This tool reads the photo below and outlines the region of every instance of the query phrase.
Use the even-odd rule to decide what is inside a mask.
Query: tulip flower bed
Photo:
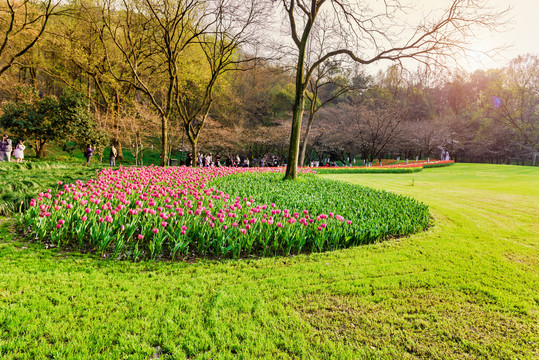
[[[449,160],[447,161],[436,161],[427,163],[423,163],[422,166],[425,170],[425,168],[429,168],[444,167],[454,165],[454,160]]]
[[[412,173],[421,172],[423,169],[421,165],[417,165],[413,166],[394,166],[392,167],[388,166],[366,167],[335,167],[317,168],[313,170],[320,174],[362,174],[360,173],[371,174],[393,173],[395,174],[408,173]]]
[[[448,161],[415,161],[407,163],[403,162],[401,163],[388,165],[367,167],[330,167],[314,168],[315,171],[320,174],[344,174],[367,173],[371,174],[380,173],[410,173],[419,172],[426,168],[430,168],[450,166],[454,164],[453,160]]]
[[[428,207],[414,200],[389,193],[321,179],[312,174],[305,174],[296,182],[282,182],[282,169],[269,169],[214,168],[197,169],[181,167],[161,168],[152,166],[143,168],[121,168],[117,170],[102,170],[97,179],[71,184],[58,184],[58,190],[50,189],[31,201],[29,210],[19,216],[20,223],[33,239],[53,245],[95,251],[107,256],[136,259],[143,258],[173,258],[186,255],[195,256],[234,257],[258,255],[299,253],[303,251],[324,251],[372,242],[385,237],[409,234],[427,227],[429,219]]]
[[[409,234],[419,231],[427,227],[429,219],[428,207],[410,198],[383,191],[348,184],[338,181],[323,179],[313,174],[304,174],[297,182],[283,182],[281,174],[269,173],[262,174],[245,173],[213,180],[211,184],[226,192],[233,192],[240,197],[247,197],[249,193],[260,202],[274,204],[278,207],[289,209],[288,213],[301,218],[310,218],[306,214],[311,214],[315,225],[321,216],[328,223],[326,230],[323,234],[331,240],[327,243],[330,249],[347,247],[351,245],[370,243],[382,238]],[[343,222],[350,226],[344,226]]]

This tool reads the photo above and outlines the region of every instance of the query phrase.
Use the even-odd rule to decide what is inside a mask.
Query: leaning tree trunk
[[[306,25],[300,43],[298,43],[298,49],[299,51],[296,72],[295,91],[295,97],[294,102],[291,134],[288,159],[287,160],[287,166],[284,180],[292,180],[297,178],[297,170],[299,151],[299,143],[301,130],[301,126],[304,109],[305,93],[306,86],[305,85],[309,79],[304,79],[305,59],[305,54],[309,35],[313,25],[313,21],[309,20]]]
[[[306,150],[309,136],[312,125],[314,121],[314,115],[315,115],[312,111],[309,115],[308,123],[307,126],[302,145],[301,150],[299,162],[299,165],[302,166],[304,165]]]

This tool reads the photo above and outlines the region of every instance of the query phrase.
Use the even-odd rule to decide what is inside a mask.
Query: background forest
[[[267,10],[251,4],[235,6],[225,1],[213,3],[211,11],[196,2],[178,2],[176,7],[147,2],[102,3],[77,0],[64,5],[48,2],[37,4],[23,1],[3,3],[0,30],[4,34],[0,48],[0,98],[2,102],[0,128],[14,139],[24,139],[38,158],[46,157],[49,144],[59,145],[67,152],[81,151],[91,142],[102,155],[110,143],[117,144],[122,158],[126,148],[138,161],[142,150],[153,147],[166,149],[166,159],[190,152],[236,153],[256,159],[269,154],[285,159],[288,151],[295,86],[294,63],[269,51],[260,53],[260,27]],[[470,72],[424,66],[410,71],[397,64],[372,75],[362,65],[333,59],[322,62],[310,78],[306,92],[305,113],[302,127],[300,164],[327,159],[344,162],[350,158],[360,157],[369,161],[386,158],[439,158],[445,149],[457,161],[534,164],[539,150],[539,57],[535,54],[519,55],[502,68]]]

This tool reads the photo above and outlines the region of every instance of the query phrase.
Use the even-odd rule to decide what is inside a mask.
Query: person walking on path
[[[25,147],[22,140],[18,140],[17,144],[14,151],[13,150],[13,155],[16,160],[17,163],[21,163],[24,158],[24,151],[26,147]]]
[[[5,134],[0,141],[0,162],[1,162],[5,161],[5,157],[6,151],[7,143],[6,139],[8,138],[7,134]]]
[[[6,133],[5,138],[6,136],[5,143],[6,141],[5,151],[5,157],[7,162],[9,162],[11,161],[12,145],[12,141]]]
[[[85,166],[89,166],[90,161],[93,154],[94,150],[91,146],[92,145],[88,145],[88,146],[85,152],[85,157],[87,161],[85,165]]]
[[[116,166],[115,161],[116,158],[118,153],[117,154],[117,150],[113,144],[111,144],[110,151],[109,159],[111,168]]]

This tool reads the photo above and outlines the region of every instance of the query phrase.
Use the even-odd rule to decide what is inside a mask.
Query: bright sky
[[[470,72],[478,69],[499,68],[508,65],[509,61],[519,55],[530,53],[539,55],[539,0],[487,0],[489,6],[497,10],[504,10],[508,7],[512,7],[509,16],[510,21],[505,32],[491,32],[485,31],[477,34],[477,38],[470,47],[476,50],[467,54],[467,58],[468,64],[462,64],[465,69]],[[416,8],[425,11],[447,8],[453,0],[408,0]],[[492,59],[481,53],[505,45],[509,47]],[[381,69],[384,69],[391,64],[388,61],[374,65],[367,69],[371,72]]]
[[[499,32],[478,34],[478,38],[473,47],[479,50],[476,54],[470,54],[472,58],[470,66],[476,69],[481,68],[486,68],[501,67],[507,65],[509,61],[519,55],[530,53],[539,55],[539,0],[490,0],[491,6],[498,9],[504,9],[509,6],[512,7],[510,14],[511,21],[506,32],[497,33]],[[509,45],[508,49],[504,50],[501,55],[491,59],[480,54],[480,51],[484,51],[494,48],[501,45]],[[440,0],[435,0],[439,2],[445,2]]]

